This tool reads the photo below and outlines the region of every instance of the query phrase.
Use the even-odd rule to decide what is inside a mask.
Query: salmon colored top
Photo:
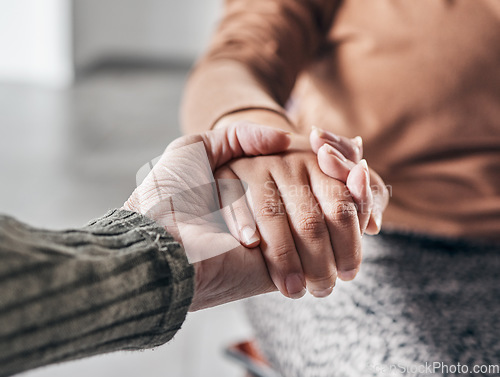
[[[251,109],[268,112],[276,117],[288,116],[297,131],[306,134],[313,125],[350,137],[361,135],[364,141],[365,158],[392,188],[392,197],[384,218],[384,226],[428,234],[500,240],[500,0],[229,0],[222,20],[208,51],[198,64],[188,82],[183,107],[183,124],[186,131],[195,132],[209,128],[222,119],[238,113],[248,114]]]

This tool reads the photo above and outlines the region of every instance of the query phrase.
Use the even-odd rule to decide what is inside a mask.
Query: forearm
[[[285,111],[282,106],[278,104],[250,72],[244,64],[237,61],[219,60],[215,61],[204,61],[200,63],[191,75],[186,86],[181,111],[183,129],[184,133],[197,133],[225,125],[233,121],[246,120],[268,125],[280,125],[277,127],[292,131],[293,126],[287,119]]]
[[[196,133],[211,128],[223,118],[248,110],[265,110],[279,114],[283,117],[285,113],[283,108],[289,97],[298,75],[313,60],[324,41],[337,3],[329,0],[307,1],[267,0],[228,0],[222,20],[208,50],[190,77],[185,92],[182,110],[182,122],[185,133]],[[281,128],[291,127],[285,123]]]
[[[117,350],[149,348],[162,344],[172,338],[183,322],[193,295],[193,268],[189,265],[182,249],[164,230],[151,220],[130,211],[114,211],[81,229],[53,232],[30,228],[10,218],[0,217],[0,254],[2,261],[0,268],[0,375],[5,376],[44,365]]]

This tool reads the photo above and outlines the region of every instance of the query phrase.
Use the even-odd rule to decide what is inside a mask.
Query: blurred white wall
[[[125,61],[190,62],[203,50],[216,23],[223,0],[0,0],[0,81],[26,82],[57,87],[65,86],[71,83],[74,76],[74,67],[82,69],[102,61]]]
[[[28,82],[58,87],[67,85],[72,82],[73,72],[73,66],[71,48],[71,0],[0,0],[0,80]]]
[[[75,45],[74,49],[76,66],[82,68],[103,60],[111,60],[116,61],[121,59],[165,61],[191,61],[200,53],[207,43],[217,20],[223,1],[219,0],[74,0],[74,37]]]

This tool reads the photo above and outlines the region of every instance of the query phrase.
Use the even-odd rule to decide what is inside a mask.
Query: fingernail
[[[249,245],[251,245],[259,241],[259,238],[258,238],[255,230],[248,226],[245,226],[241,231],[241,238],[244,244]]]
[[[330,132],[324,130],[315,126],[312,126],[313,131],[315,131],[320,138],[322,138],[330,140],[336,142],[340,142],[340,137]]]
[[[306,292],[301,274],[295,273],[296,274],[292,274],[288,275],[285,281],[286,288],[288,293],[289,297],[293,299],[298,299],[302,297],[303,297]]]
[[[310,293],[317,298],[323,298],[329,296],[332,292],[334,287],[333,286],[322,290],[311,290]]]
[[[381,229],[382,221],[382,216],[381,214],[378,214],[374,215],[374,218],[377,229],[377,233],[379,233]]]
[[[363,146],[363,141],[361,137],[362,136],[357,136],[351,139],[354,143],[354,144],[360,148]]]
[[[370,184],[368,167],[366,162],[363,158],[356,166],[360,167],[357,169],[352,169],[350,174],[353,175],[349,177],[353,180],[350,181],[355,184],[348,185],[350,191],[352,195],[358,199],[363,197],[365,194],[365,190],[369,189]]]
[[[358,272],[356,269],[351,269],[353,270],[342,271],[338,271],[338,276],[341,280],[345,281],[349,281],[353,280],[356,276]]]
[[[284,130],[285,129],[278,128],[277,130],[286,135],[292,135],[292,132]]]
[[[343,154],[334,147],[330,145],[325,143],[322,147],[325,147],[327,152],[328,153],[333,155],[337,157],[342,161],[344,162],[347,161],[347,160]]]
[[[370,174],[369,169],[367,163],[365,159],[362,159],[359,163],[364,173],[364,177],[365,183],[368,188],[370,187]]]
[[[356,136],[355,138],[350,139],[353,144],[354,144],[353,148],[355,153],[358,155],[362,155],[362,146],[363,144],[362,139],[360,136]]]
[[[363,168],[367,173],[368,171],[368,167],[367,163],[365,159],[362,159],[359,163]]]

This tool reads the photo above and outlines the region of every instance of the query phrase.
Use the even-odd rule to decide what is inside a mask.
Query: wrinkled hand
[[[184,247],[190,261],[194,262],[195,272],[195,293],[190,309],[192,311],[275,290],[276,288],[271,280],[260,249],[248,250],[229,234],[220,214],[216,186],[212,173],[216,168],[238,157],[259,155],[284,152],[290,144],[290,136],[285,132],[261,126],[239,124],[231,126],[223,130],[210,131],[203,134],[182,137],[171,144],[149,174],[124,205],[125,209],[136,211],[152,218],[165,227]]]

